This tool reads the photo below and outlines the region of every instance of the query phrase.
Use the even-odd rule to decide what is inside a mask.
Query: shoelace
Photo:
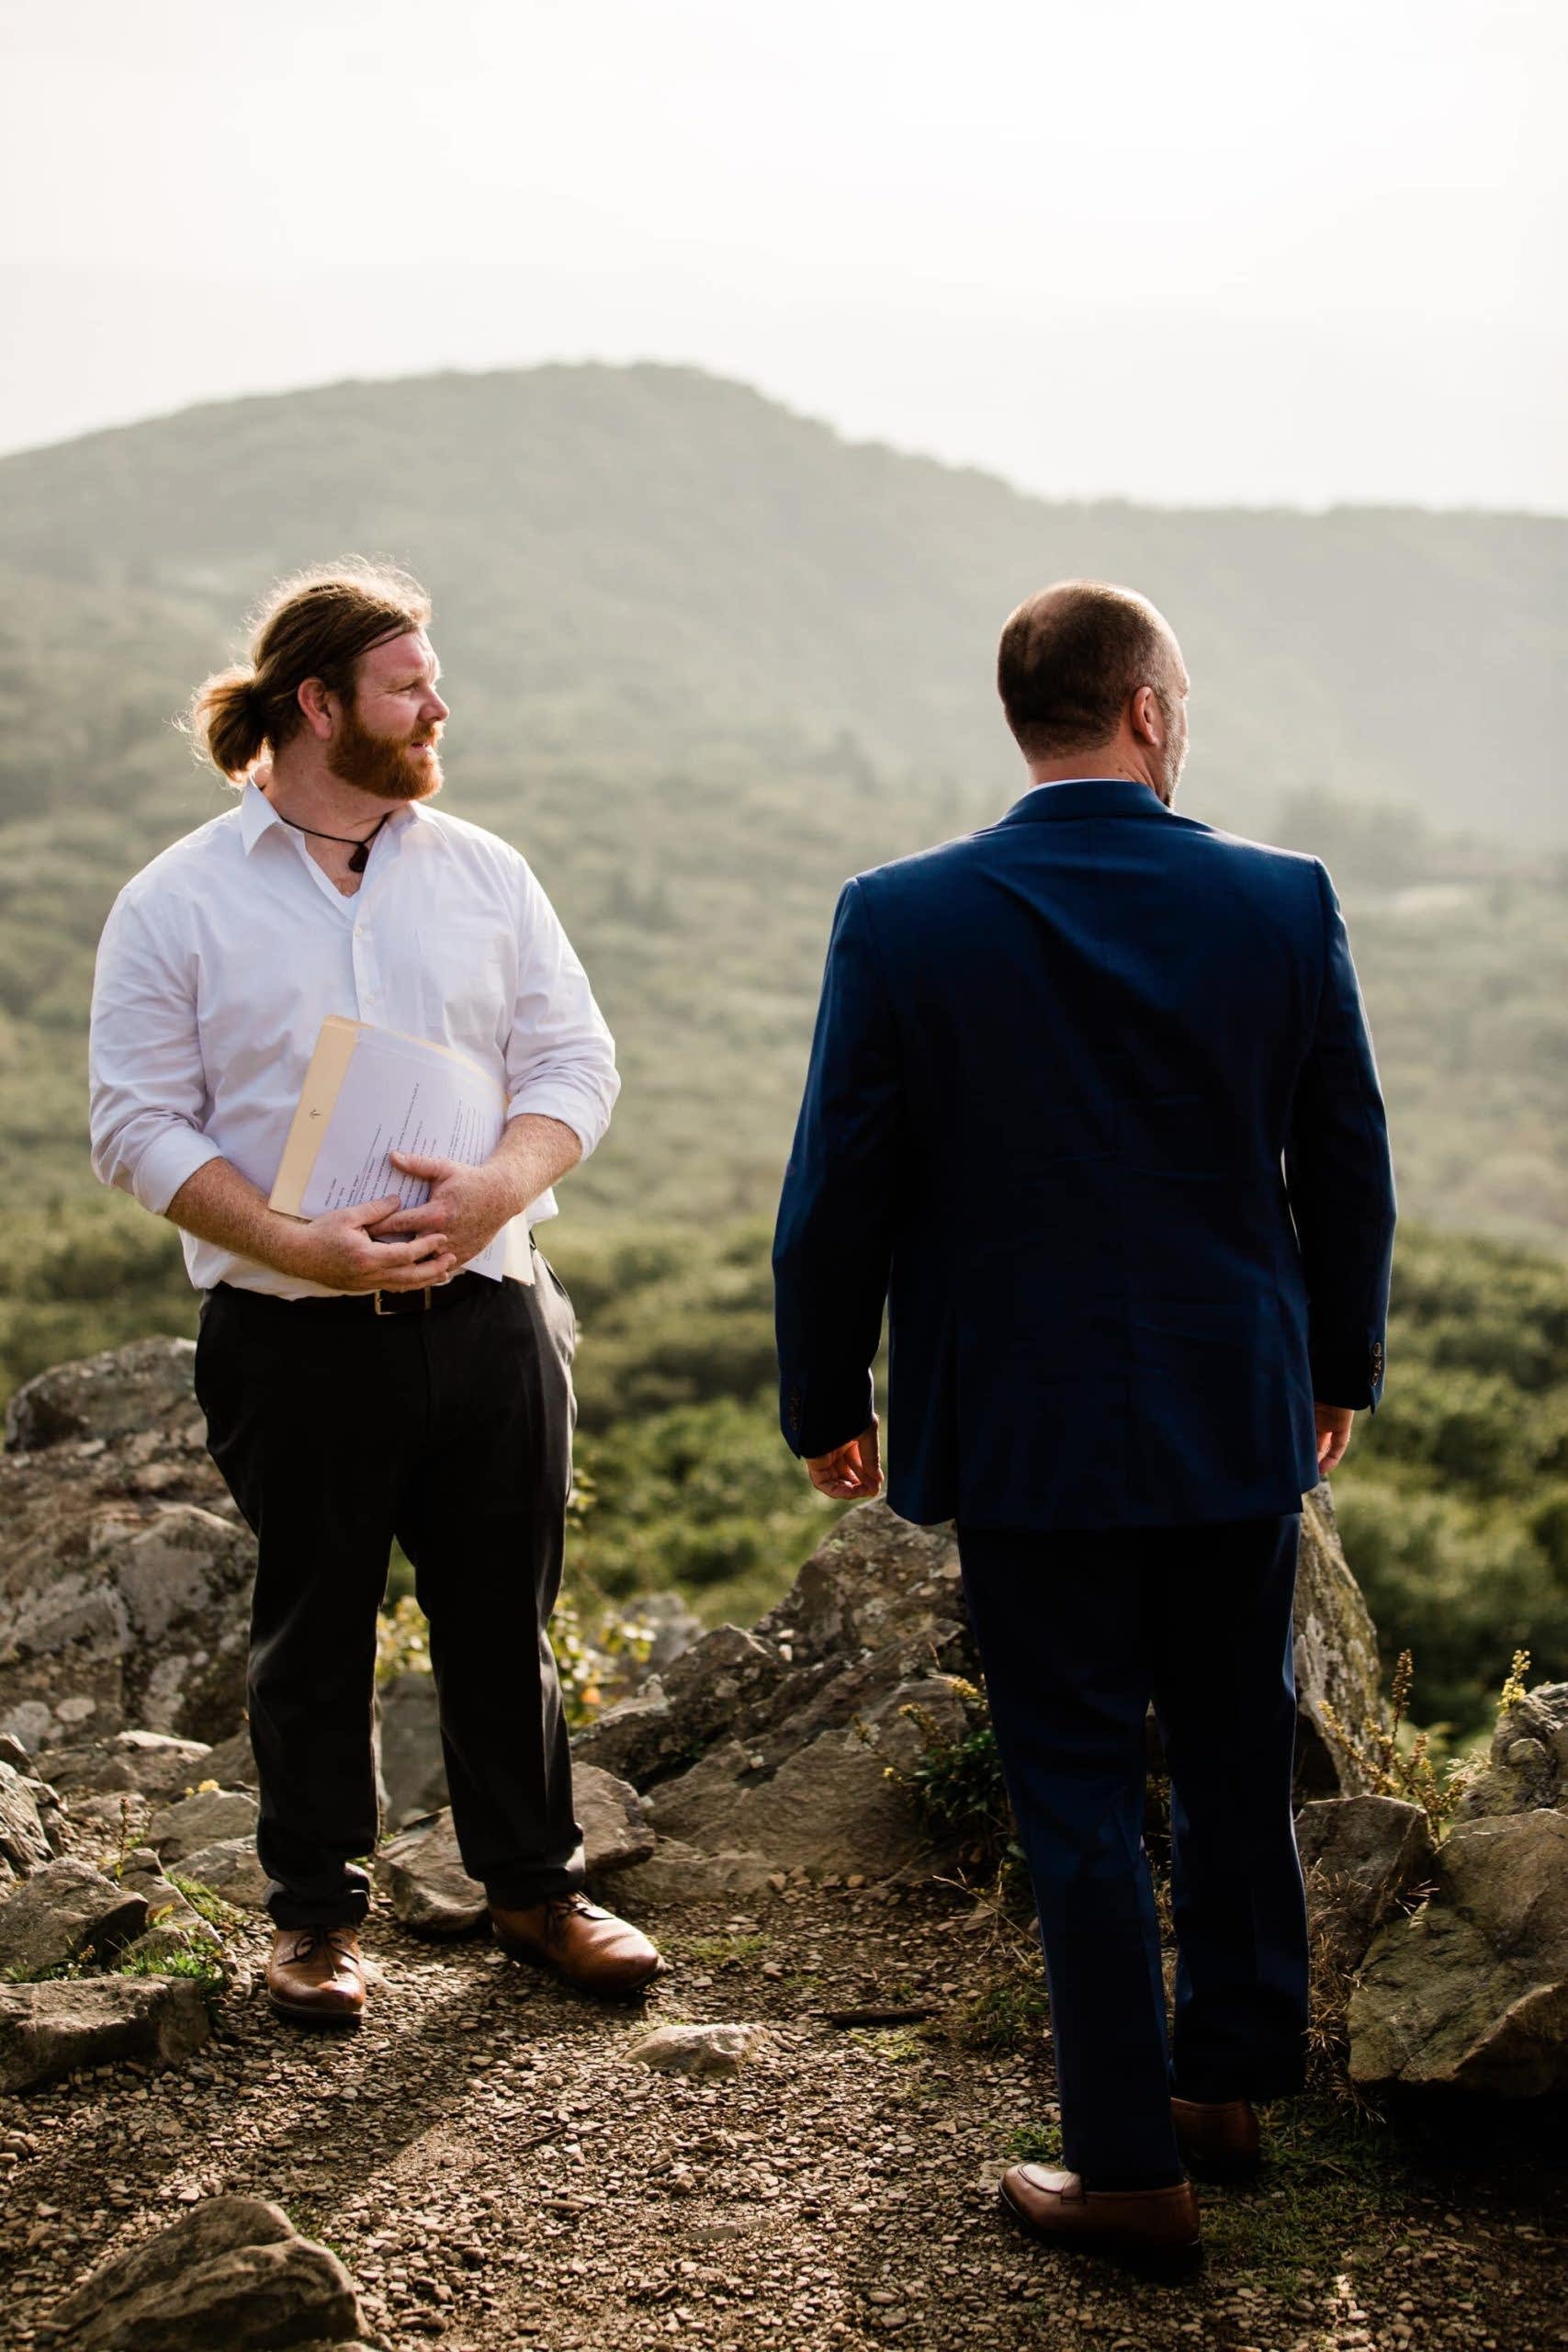
[[[600,1917],[607,1916],[582,1893],[577,1892],[568,1895],[548,1899],[546,1937],[557,1940],[572,1915],[578,1914],[591,1917]]]
[[[299,1931],[296,1943],[288,1956],[289,1965],[297,1965],[312,1958],[323,1948],[330,1951],[336,1962],[351,1963],[355,1957],[342,1939],[351,1931],[341,1928],[310,1928]]]

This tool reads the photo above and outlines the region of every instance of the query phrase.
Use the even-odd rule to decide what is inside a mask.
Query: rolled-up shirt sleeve
[[[605,1134],[620,1088],[612,1035],[595,1001],[585,973],[545,892],[524,860],[519,860],[519,980],[505,1054],[509,1117],[534,1114],[557,1119],[576,1133],[585,1159]]]
[[[202,1131],[209,1109],[189,961],[176,934],[177,920],[166,905],[152,911],[136,896],[122,891],[104,929],[96,967],[89,1046],[91,1159],[99,1181],[128,1192],[146,1209],[161,1216],[191,1174],[222,1152]]]

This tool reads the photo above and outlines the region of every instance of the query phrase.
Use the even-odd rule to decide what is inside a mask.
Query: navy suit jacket
[[[1317,1479],[1314,1402],[1374,1409],[1380,1391],[1395,1206],[1382,1099],[1346,932],[1328,874],[1317,860],[1237,839],[1171,811],[1142,783],[1105,778],[1035,787],[991,828],[854,877],[840,896],[802,1107],[779,1210],[774,1259],[783,1430],[796,1454],[820,1455],[866,1428],[885,1305],[890,1306],[889,1503],[908,1520],[1038,1529],[1180,1524],[1292,1511]]]

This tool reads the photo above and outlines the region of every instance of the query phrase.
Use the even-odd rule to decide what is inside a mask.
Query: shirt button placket
[[[378,976],[374,950],[363,922],[356,922],[354,927],[354,959],[357,1001],[363,1016],[368,1009],[374,1010],[379,1003]]]

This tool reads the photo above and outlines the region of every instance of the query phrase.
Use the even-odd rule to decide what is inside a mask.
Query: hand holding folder
[[[481,1065],[451,1047],[333,1014],[322,1022],[268,1204],[280,1214],[306,1219],[395,1194],[402,1207],[418,1205],[429,1196],[430,1185],[391,1165],[392,1152],[478,1166],[493,1153],[506,1125],[506,1099],[502,1088]],[[466,1268],[498,1281],[506,1275],[529,1283],[533,1274],[525,1227],[519,1217],[500,1231]]]

